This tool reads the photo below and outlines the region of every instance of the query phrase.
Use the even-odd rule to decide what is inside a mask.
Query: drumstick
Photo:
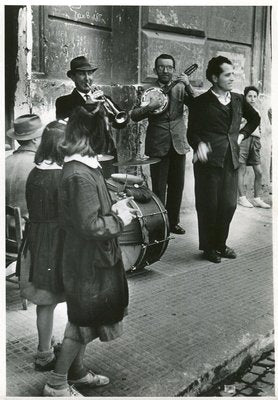
[[[127,170],[126,172],[126,176],[124,186],[124,188],[123,190],[124,192],[127,186],[127,182],[128,178]]]

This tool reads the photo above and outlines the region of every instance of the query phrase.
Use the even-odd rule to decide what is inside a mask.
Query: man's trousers
[[[180,209],[184,184],[184,179],[186,155],[181,155],[176,152],[172,146],[167,155],[162,157],[159,163],[150,165],[150,169],[152,182],[152,190],[159,198],[164,205],[166,204],[166,209],[168,213],[170,226],[176,226],[179,222]],[[166,191],[167,193],[167,199],[166,196]]]
[[[226,241],[228,236],[230,223],[233,217],[236,208],[237,200],[238,170],[235,170],[233,166],[230,149],[228,149],[223,168],[212,166],[206,163],[201,163],[197,161],[194,166],[195,186],[195,201],[198,219],[199,237],[199,250],[209,251],[213,249],[218,250],[224,250],[226,246]]]

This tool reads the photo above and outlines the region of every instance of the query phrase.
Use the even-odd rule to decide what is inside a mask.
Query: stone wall
[[[269,17],[266,19],[267,7],[191,7],[171,6],[167,7],[109,6],[46,6],[40,7],[32,6],[32,12],[26,7],[20,8],[18,18],[18,77],[15,95],[14,118],[31,110],[40,115],[45,124],[55,119],[55,101],[57,97],[71,92],[73,88],[71,80],[66,77],[70,59],[82,53],[88,55],[99,67],[95,74],[96,83],[123,109],[130,111],[136,100],[138,87],[152,81],[155,77],[152,71],[155,57],[164,51],[174,55],[177,61],[177,71],[181,72],[190,64],[198,61],[199,67],[190,80],[200,94],[210,86],[205,77],[205,70],[208,60],[213,56],[220,54],[226,55],[233,60],[236,70],[235,88],[240,92],[247,85],[252,83],[260,87],[263,125],[262,150],[263,183],[268,185],[270,180],[269,173],[271,145],[271,128],[266,116],[270,103],[270,76],[271,58]],[[130,122],[124,130],[113,130],[113,135],[117,148],[119,161],[144,154],[144,144],[146,121],[136,124]],[[194,205],[192,159],[192,151],[187,156],[183,209]],[[142,174],[150,185],[149,167],[129,168],[128,173]],[[253,174],[249,167],[245,182],[250,187],[253,181]],[[32,51],[32,76],[30,76],[29,63],[30,51]],[[30,50],[30,34],[33,35],[33,46]],[[30,33],[30,17],[33,24],[32,32]]]

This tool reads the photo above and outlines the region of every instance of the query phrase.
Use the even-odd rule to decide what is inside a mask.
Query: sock
[[[60,389],[65,389],[68,387],[67,378],[67,374],[60,374],[56,373],[53,371],[51,371],[49,377],[47,381],[47,384],[52,387],[52,388],[62,390]]]
[[[45,365],[52,361],[53,360],[55,356],[53,350],[52,346],[49,350],[45,351],[39,351],[38,349],[35,357],[35,361],[36,363],[41,365]]]
[[[71,366],[68,373],[68,379],[71,380],[77,380],[83,378],[88,374],[88,370],[83,365],[82,367],[78,366],[78,368],[73,368],[75,367]]]

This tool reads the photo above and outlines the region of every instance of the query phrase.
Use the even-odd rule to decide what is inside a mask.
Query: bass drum
[[[119,238],[119,243],[122,251],[122,255],[125,271],[131,271],[140,270],[153,263],[160,260],[167,248],[170,237],[169,222],[167,212],[158,197],[152,192],[144,186],[144,191],[148,190],[150,193],[150,200],[147,202],[140,202],[132,199],[129,204],[138,211],[137,218],[133,219],[131,223],[124,228],[123,232]],[[111,179],[107,179],[107,184],[112,200],[118,201],[127,196],[122,190],[123,186]]]

